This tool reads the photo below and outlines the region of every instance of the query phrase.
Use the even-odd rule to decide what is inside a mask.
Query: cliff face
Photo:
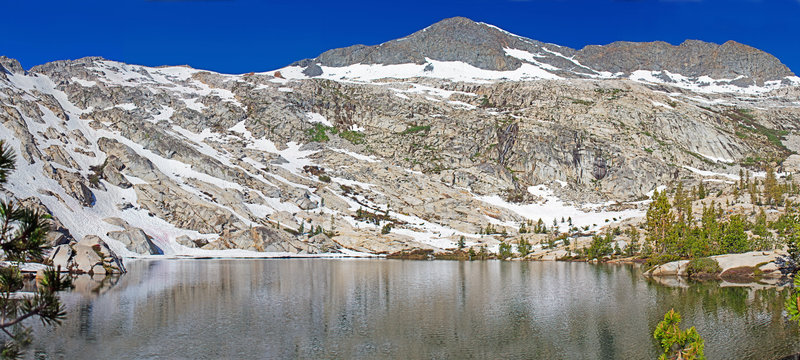
[[[384,253],[412,247],[450,248],[463,235],[469,244],[497,245],[493,235],[484,235],[487,224],[513,235],[524,221],[556,222],[562,232],[572,227],[560,219],[571,218],[574,226],[591,230],[641,213],[642,202],[653,189],[677,181],[732,181],[742,166],[756,167],[761,161],[782,161],[792,154],[782,143],[800,125],[800,93],[788,71],[762,52],[736,44],[718,45],[690,42],[681,45],[620,43],[578,51],[513,36],[494,27],[460,18],[443,21],[408,37],[375,47],[340,48],[274,73],[227,75],[180,67],[151,68],[92,58],[47,63],[25,72],[15,60],[0,57],[0,137],[18,153],[18,162],[5,193],[54,214],[57,227],[52,242],[68,242],[96,234],[120,254],[209,254],[222,249],[298,254],[365,252]],[[398,76],[390,66],[412,62],[424,74],[440,72],[451,62],[468,64],[461,76],[476,68],[495,80],[454,81],[438,76]],[[743,84],[750,94],[717,84],[694,89],[676,74],[733,78],[735,74],[770,81],[786,74],[785,83]],[[535,66],[557,76],[508,81],[504,75]],[[684,63],[672,63],[667,53],[677,51],[703,55]],[[648,78],[613,77],[603,72],[624,72],[649,71]],[[356,68],[374,62],[391,76]],[[253,253],[239,251],[225,254],[248,256]],[[360,81],[348,71],[362,71]]]

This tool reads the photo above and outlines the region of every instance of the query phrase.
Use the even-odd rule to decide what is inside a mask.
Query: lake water
[[[28,354],[37,358],[92,359],[327,358],[467,359],[472,358],[513,359],[654,359],[658,353],[651,333],[666,311],[673,307],[683,315],[682,327],[695,326],[706,341],[708,359],[772,359],[800,351],[800,335],[797,324],[786,321],[781,311],[785,293],[773,289],[755,290],[704,284],[672,289],[646,280],[635,266],[594,265],[583,263],[478,261],[474,262],[343,259],[276,259],[270,260],[147,260],[128,263],[128,274],[99,286],[79,281],[77,290],[61,295],[68,308],[68,317],[59,328],[35,328],[36,339]]]

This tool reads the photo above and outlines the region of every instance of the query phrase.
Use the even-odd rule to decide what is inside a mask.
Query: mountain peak
[[[705,76],[726,81],[736,81],[736,86],[762,85],[767,81],[783,79],[794,74],[774,56],[752,47],[731,40],[721,45],[699,40],[687,40],[676,46],[663,41],[645,42],[618,41],[607,45],[589,45],[579,51],[569,48],[533,40],[510,33],[492,25],[477,22],[465,17],[452,17],[440,21],[405,37],[373,46],[358,45],[326,51],[316,58],[303,60],[292,64],[307,68],[306,74],[322,75],[323,71],[317,66],[342,67],[358,64],[387,65],[407,64],[426,65],[430,60],[463,63],[481,70],[500,71],[514,71],[529,63],[532,77],[547,78],[589,78],[627,76],[637,71],[668,72],[688,78],[697,78]]]

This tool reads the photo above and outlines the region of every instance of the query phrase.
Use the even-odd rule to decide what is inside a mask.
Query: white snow
[[[738,175],[724,173],[720,173],[709,171],[702,170],[689,166],[683,166],[684,168],[702,176],[709,177],[722,177],[736,181],[740,179]]]
[[[378,159],[373,156],[369,156],[353,152],[348,150],[335,148],[328,148],[331,150],[335,152],[342,153],[357,159],[360,160],[373,163],[378,162]]]
[[[319,123],[329,127],[333,127],[333,124],[329,121],[322,115],[318,113],[312,112],[307,112],[306,111],[305,116],[308,121],[312,123]]]
[[[352,124],[349,128],[350,131],[360,132],[364,132],[366,130],[365,128],[360,126],[357,124]]]
[[[651,100],[650,100],[653,105],[659,107],[663,107],[668,109],[672,109],[672,107],[668,105],[657,101]]]
[[[629,77],[631,80],[640,82],[661,84],[665,84],[682,88],[701,93],[731,93],[748,94],[752,95],[764,93],[774,90],[783,86],[780,81],[767,81],[763,86],[751,85],[747,87],[743,87],[731,84],[742,76],[732,79],[714,79],[708,76],[702,76],[695,78],[690,78],[680,74],[672,73],[666,70],[662,71],[636,70]],[[661,78],[666,76],[667,80]]]
[[[730,164],[734,163],[734,161],[730,159],[721,157],[717,157],[700,153],[698,151],[698,154],[714,162],[719,163],[725,163]]]
[[[547,226],[551,226],[554,219],[558,222],[560,231],[568,231],[568,224],[559,222],[561,218],[572,218],[573,225],[578,227],[589,226],[590,229],[595,230],[612,222],[615,217],[618,222],[628,218],[637,217],[643,214],[641,210],[607,211],[585,211],[574,206],[568,205],[554,195],[552,191],[543,185],[529,187],[528,191],[533,195],[540,196],[546,200],[542,203],[526,204],[515,204],[507,202],[497,195],[481,196],[474,195],[476,199],[494,206],[507,209],[529,220],[535,220],[542,219]],[[584,208],[602,207],[602,204],[590,204]],[[506,225],[519,225],[517,224],[502,224]]]
[[[425,64],[395,64],[391,65],[371,64],[357,64],[341,67],[321,66],[324,73],[318,77],[337,81],[342,80],[369,82],[385,78],[404,79],[424,77],[475,83],[483,83],[500,80],[510,80],[515,81],[541,79],[559,79],[562,78],[536,65],[525,63],[518,69],[510,71],[495,71],[481,69],[460,61],[439,61],[427,58]],[[292,79],[304,79],[309,78],[302,73],[303,68],[296,66],[290,66],[279,70],[286,77]],[[433,66],[433,71],[424,71],[428,63]]]
[[[71,80],[77,83],[82,86],[86,87],[90,87],[97,86],[97,82],[93,81],[86,80],[74,77],[72,77]]]

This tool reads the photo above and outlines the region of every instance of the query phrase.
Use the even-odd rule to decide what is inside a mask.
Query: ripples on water
[[[736,358],[770,359],[800,351],[798,327],[782,318],[783,293],[772,289],[721,288],[713,284],[694,285],[688,288],[667,288],[644,279],[634,267],[577,263],[485,261],[481,262],[293,259],[289,260],[172,260],[138,261],[128,264],[129,272],[104,292],[76,291],[62,295],[68,307],[68,319],[58,328],[36,329],[36,340],[29,354],[44,358],[166,358],[411,358],[442,359],[446,358],[651,359],[658,355],[651,331],[671,307],[683,315],[682,327],[695,326],[706,341],[706,353],[709,359]]]

